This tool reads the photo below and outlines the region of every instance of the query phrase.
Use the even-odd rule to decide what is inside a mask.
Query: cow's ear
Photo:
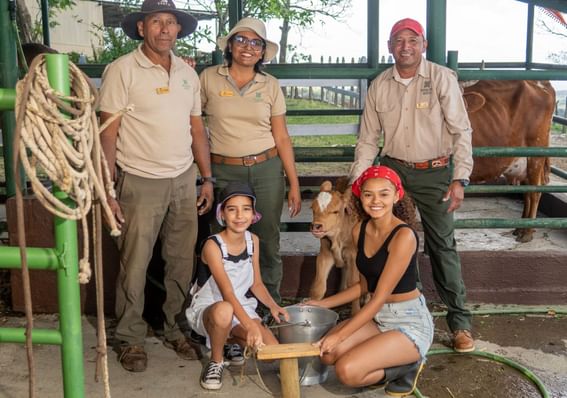
[[[321,184],[320,189],[321,192],[331,192],[332,190],[332,185],[331,181],[326,180]]]

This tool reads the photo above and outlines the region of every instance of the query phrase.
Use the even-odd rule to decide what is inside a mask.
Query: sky
[[[459,62],[521,62],[525,60],[526,27],[528,4],[513,0],[447,0],[447,50],[458,50]],[[312,54],[314,62],[318,62],[322,55],[327,62],[329,55],[334,59],[344,56],[346,60],[357,59],[366,55],[366,41],[367,23],[366,10],[367,0],[351,0],[352,8],[338,21],[328,19],[316,23],[308,30],[293,29],[290,34],[290,43],[296,45],[299,53]],[[410,17],[420,21],[425,27],[426,15],[426,0],[380,0],[379,55],[389,56],[386,43],[391,26],[399,19]],[[533,58],[534,62],[549,63],[548,55],[553,52],[567,49],[567,28],[562,27],[536,8],[536,25],[534,37]],[[281,36],[278,21],[268,21],[268,38],[277,42]],[[566,35],[565,37],[556,36],[546,32],[538,25],[540,19]],[[567,81],[554,83],[556,88],[567,89]]]

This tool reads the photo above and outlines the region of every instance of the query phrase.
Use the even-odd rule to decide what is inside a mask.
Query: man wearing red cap
[[[200,85],[197,73],[172,51],[177,38],[187,36],[195,30],[197,21],[193,16],[176,8],[172,0],[144,0],[140,11],[128,14],[121,23],[124,31],[131,39],[143,41],[137,49],[111,63],[104,72],[100,96],[101,123],[115,114],[128,109],[101,133],[101,142],[117,187],[117,199],[110,198],[109,203],[121,228],[122,235],[118,239],[120,265],[116,289],[116,308],[117,324],[114,338],[120,342],[119,361],[127,371],[142,372],[147,368],[147,356],[144,348],[147,326],[143,318],[146,272],[158,235],[162,242],[162,256],[165,260],[164,277],[166,299],[163,305],[165,346],[174,350],[182,359],[196,359],[201,355],[184,336],[175,319],[181,311],[193,272],[194,249],[197,235],[197,207],[202,214],[211,208],[213,191],[208,142],[201,116]],[[196,191],[197,166],[205,182],[198,197]]]
[[[408,17],[395,23],[391,30],[388,46],[396,64],[382,73],[373,81],[369,89],[350,175],[353,182],[380,154],[380,163],[393,169],[400,175],[403,185],[418,207],[422,222],[425,240],[425,251],[430,257],[434,281],[439,295],[448,308],[447,321],[452,332],[454,349],[459,352],[469,352],[475,348],[471,332],[471,314],[465,307],[466,294],[454,234],[453,211],[459,208],[464,198],[464,187],[468,184],[473,165],[471,136],[472,130],[455,73],[449,69],[426,60],[422,55],[427,47],[424,30],[420,23]]]

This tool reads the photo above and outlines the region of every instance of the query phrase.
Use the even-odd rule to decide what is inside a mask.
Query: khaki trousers
[[[115,334],[116,339],[131,345],[143,345],[148,328],[142,317],[144,306],[144,291],[146,280],[146,272],[158,235],[162,243],[162,256],[165,263],[164,278],[166,298],[162,308],[165,316],[164,333],[168,341],[184,336],[175,321],[175,316],[181,311],[193,272],[194,262],[194,252],[197,234],[196,183],[196,167],[194,163],[188,170],[177,177],[169,179],[149,179],[125,173],[121,176],[118,186],[119,201],[125,220],[122,230],[122,234],[118,239],[118,246],[120,253],[120,267],[116,287],[116,314],[118,321]]]

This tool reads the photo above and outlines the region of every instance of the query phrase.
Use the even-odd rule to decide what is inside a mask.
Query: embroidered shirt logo
[[[425,80],[421,89],[421,94],[424,95],[431,95],[432,89],[432,85],[431,80]]]
[[[182,87],[187,90],[190,89],[190,85],[187,79],[182,79]]]
[[[258,91],[255,95],[255,101],[258,102],[262,101],[262,94],[259,92]]]

